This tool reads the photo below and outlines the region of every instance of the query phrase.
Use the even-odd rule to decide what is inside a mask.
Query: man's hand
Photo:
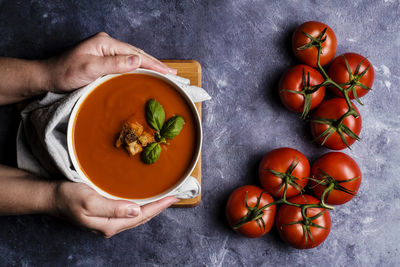
[[[13,58],[0,57],[0,105],[15,103],[24,99],[50,91],[65,92],[71,91],[86,85],[103,75],[121,73],[131,71],[140,67],[157,71],[164,74],[168,73],[175,74],[178,72],[174,69],[170,68],[145,52],[131,45],[112,38],[105,33],[98,33],[61,55],[45,60],[28,60]]]
[[[178,72],[174,69],[170,68],[158,60],[139,49],[129,44],[114,39],[104,32],[101,32],[79,44],[71,50],[60,56],[48,60],[49,72],[52,78],[50,85],[52,90],[69,91],[83,86],[106,74],[111,74],[122,73],[132,71],[140,67],[157,71],[164,74],[168,73],[175,74]]]
[[[114,200],[104,198],[88,186],[84,184],[67,181],[53,182],[46,181],[24,171],[6,166],[0,165],[0,182],[2,185],[0,188],[0,215],[15,215],[41,213],[46,213],[69,220],[79,226],[106,237],[110,237],[120,232],[140,225],[148,221],[174,203],[179,200],[174,197],[167,197],[158,201],[140,207],[136,204],[128,201]]]
[[[108,238],[125,230],[130,229],[145,223],[160,213],[168,207],[179,200],[174,197],[167,197],[158,201],[145,205],[141,207],[134,203],[128,201],[118,200],[111,200],[103,197],[85,184],[69,182],[65,181],[60,183],[56,188],[54,198],[54,209],[50,212],[54,215],[68,220],[84,228]]]

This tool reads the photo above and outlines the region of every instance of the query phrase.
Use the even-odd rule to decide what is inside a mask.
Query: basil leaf
[[[171,118],[164,124],[164,125],[161,130],[161,136],[166,138],[171,139],[178,135],[182,129],[185,122],[183,117],[179,116],[175,116]]]
[[[155,162],[159,159],[161,152],[161,147],[157,142],[153,142],[145,147],[142,152],[141,155],[142,161],[147,164],[151,164]]]
[[[155,130],[159,132],[162,128],[165,120],[165,112],[161,104],[155,100],[153,99],[152,99],[147,102],[146,107],[146,118],[149,125]]]

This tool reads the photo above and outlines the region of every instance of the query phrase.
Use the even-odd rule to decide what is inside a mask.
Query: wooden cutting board
[[[162,60],[165,64],[169,66],[178,70],[178,75],[185,78],[189,79],[192,85],[201,87],[201,66],[198,61],[192,60]],[[201,201],[201,192],[196,198],[182,200],[173,205],[173,207],[193,207],[199,205]],[[201,154],[199,159],[191,175],[196,178],[201,186]],[[201,118],[202,118],[201,107],[201,101],[200,103],[196,103],[196,107]]]

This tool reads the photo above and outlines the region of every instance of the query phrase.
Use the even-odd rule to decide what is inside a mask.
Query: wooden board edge
[[[196,81],[191,83],[192,84],[201,87],[201,77],[202,79],[201,70],[201,65],[198,61],[194,60],[162,60],[162,62],[169,66],[178,70],[178,75],[181,75],[183,78],[189,74],[196,74]],[[188,208],[197,206],[201,203],[202,195],[201,191],[198,196],[190,199],[184,199],[178,202],[171,206],[173,208]],[[201,183],[202,178],[201,157],[202,156],[200,153],[199,159],[197,163],[195,168],[199,166],[197,170],[197,177],[196,178],[201,186],[202,182]],[[202,115],[202,102],[196,103],[196,107],[201,119]],[[182,64],[187,66],[182,67]]]

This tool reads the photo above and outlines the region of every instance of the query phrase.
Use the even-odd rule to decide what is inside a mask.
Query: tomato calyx
[[[371,65],[368,65],[368,66],[363,72],[359,73],[362,64],[366,59],[367,58],[362,59],[362,61],[358,64],[354,73],[353,74],[351,70],[348,62],[345,56],[343,55],[349,77],[349,81],[348,82],[344,84],[340,84],[341,88],[337,88],[344,94],[347,95],[350,91],[354,94],[353,95],[357,102],[361,105],[363,105],[363,104],[360,100],[357,95],[356,88],[357,86],[362,88],[366,90],[372,90],[371,88],[367,86],[360,82],[360,80],[367,72],[370,69]],[[347,86],[347,88],[343,87]]]
[[[372,89],[359,82],[362,76],[367,72],[371,65],[368,66],[362,73],[358,74],[360,68],[362,63],[365,59],[362,60],[357,67],[355,73],[353,74],[347,61],[345,58],[347,71],[349,72],[349,77],[351,77],[348,83],[349,87],[345,89],[341,87],[347,84],[341,85],[337,84],[336,82],[332,80],[321,65],[320,63],[320,59],[322,52],[322,46],[318,47],[317,64],[318,70],[321,72],[325,79],[322,85],[331,85],[337,88],[343,95],[348,106],[348,111],[342,116],[344,120],[344,118],[351,115],[358,119],[359,115],[355,110],[351,103],[350,98],[348,94],[349,91],[355,91],[355,88],[357,85],[367,90],[371,90]],[[353,92],[354,97],[356,98],[357,102],[363,105],[357,96],[356,92]]]
[[[315,38],[309,34],[303,31],[301,32],[305,35],[310,39],[310,42],[302,46],[297,48],[297,50],[305,50],[310,48],[315,47],[319,49],[321,48],[322,50],[322,43],[326,41],[327,37],[327,36],[324,37],[325,34],[327,30],[326,26],[321,33]]]
[[[350,182],[356,180],[360,178],[360,176],[355,177],[350,179],[339,181],[336,180],[326,172],[321,169],[318,169],[320,172],[319,176],[324,179],[320,180],[312,177],[307,178],[317,183],[311,188],[313,188],[319,185],[326,186],[326,187],[321,196],[321,204],[325,206],[330,206],[325,203],[325,202],[326,201],[333,190],[337,190],[354,196],[357,192],[349,189],[348,189],[341,185],[343,183]]]
[[[274,195],[277,195],[284,187],[284,199],[286,199],[286,193],[288,185],[292,186],[301,193],[305,190],[302,187],[297,181],[300,179],[292,175],[292,173],[300,161],[296,158],[290,165],[285,173],[283,173],[270,169],[265,169],[265,170],[282,179],[282,182]]]
[[[322,226],[315,223],[313,223],[313,221],[322,216],[326,211],[327,210],[324,210],[314,216],[310,217],[306,216],[308,207],[309,208],[313,208],[319,205],[311,204],[305,204],[307,205],[302,205],[301,208],[302,220],[293,222],[284,225],[290,225],[301,224],[301,225],[303,229],[305,240],[305,245],[306,247],[308,243],[308,239],[311,239],[311,242],[314,243],[314,239],[311,232],[311,227],[314,227],[322,229],[326,229],[328,228]]]
[[[282,91],[286,91],[291,93],[300,94],[304,97],[304,102],[303,111],[300,118],[304,119],[306,118],[310,110],[311,102],[311,95],[325,85],[325,82],[317,85],[313,86],[310,85],[310,72],[307,72],[307,77],[306,79],[304,67],[303,69],[302,76],[302,90],[300,91],[291,90],[287,89],[283,89]]]
[[[273,204],[275,203],[272,203],[268,204],[262,207],[259,207],[263,192],[262,191],[260,195],[257,199],[257,203],[254,207],[250,207],[247,202],[247,197],[248,191],[246,191],[245,200],[245,205],[248,211],[246,215],[241,218],[233,227],[233,229],[237,229],[239,228],[245,224],[252,221],[256,221],[261,230],[263,226],[263,228],[266,228],[264,220],[262,217],[264,216],[264,210]]]
[[[360,140],[360,137],[353,132],[350,128],[343,123],[344,118],[348,116],[353,115],[353,110],[356,114],[357,113],[354,109],[350,111],[347,112],[338,119],[321,118],[319,117],[311,120],[311,122],[328,125],[328,128],[323,132],[316,138],[315,137],[314,141],[320,140],[318,139],[324,138],[324,139],[321,144],[322,145],[326,144],[325,143],[333,133],[337,132],[339,135],[344,144],[350,149],[351,149],[344,135],[345,134],[358,141]]]

